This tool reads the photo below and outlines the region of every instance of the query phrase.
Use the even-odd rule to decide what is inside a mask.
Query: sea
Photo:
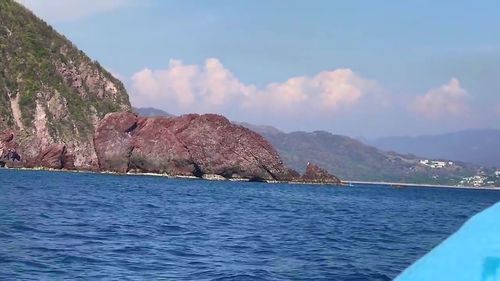
[[[500,200],[500,192],[492,190],[457,189],[433,187],[398,188],[358,185],[347,187],[174,179],[163,177],[0,169],[0,280],[360,280],[391,280],[412,263],[457,230],[470,217]]]

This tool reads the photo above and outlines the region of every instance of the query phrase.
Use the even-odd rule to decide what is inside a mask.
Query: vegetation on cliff
[[[35,158],[40,149],[54,143],[63,143],[68,146],[69,152],[76,155],[76,165],[87,166],[97,165],[92,145],[92,138],[97,122],[110,112],[130,110],[130,105],[126,91],[122,83],[101,67],[97,62],[93,61],[63,36],[59,34],[50,26],[38,18],[26,8],[12,0],[0,0],[0,130],[10,128],[16,132],[16,140],[24,151],[27,158]],[[40,146],[35,149],[29,147]]]

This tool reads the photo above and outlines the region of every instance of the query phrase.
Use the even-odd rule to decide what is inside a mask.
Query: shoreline
[[[349,180],[342,180],[340,184],[323,183],[313,182],[283,181],[277,181],[256,181],[261,183],[274,184],[318,185],[340,187],[347,187],[365,185],[372,185],[385,186],[395,188],[449,188],[456,189],[479,190],[493,190],[500,191],[500,187],[494,187],[490,186],[484,187],[475,187],[452,185],[425,184],[394,182],[357,181]],[[26,171],[43,171],[56,172],[79,173],[83,173],[103,175],[132,176],[153,177],[164,177],[170,179],[188,179],[195,180],[218,181],[243,182],[254,182],[244,178],[238,178],[228,179],[218,175],[207,174],[202,177],[190,176],[172,175],[156,173],[146,173],[130,172],[124,173],[105,171],[79,170],[55,169],[51,169],[40,167],[29,168],[21,167],[0,167],[0,169]]]
[[[396,188],[422,187],[427,188],[449,188],[458,189],[481,190],[496,190],[500,191],[500,187],[489,186],[479,187],[468,186],[452,185],[429,184],[406,183],[396,182],[383,182],[361,181],[354,181],[348,180],[350,181],[342,181],[347,184],[364,185],[381,185]]]
[[[269,180],[255,181],[245,178],[225,178],[219,175],[215,174],[206,174],[201,177],[191,176],[174,175],[146,172],[148,173],[132,172],[122,173],[118,172],[106,171],[80,170],[57,169],[53,169],[41,167],[35,167],[31,168],[23,167],[0,167],[0,170],[4,169],[7,170],[30,171],[37,171],[58,172],[91,174],[104,175],[127,176],[157,177],[164,177],[170,179],[187,179],[194,180],[217,181],[242,182],[250,182],[272,184],[293,184],[316,185],[320,185],[342,187],[347,187],[347,184],[343,181],[339,184],[328,183],[312,182],[288,181]]]

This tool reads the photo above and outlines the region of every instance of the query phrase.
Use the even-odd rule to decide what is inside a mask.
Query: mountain
[[[405,137],[387,137],[367,142],[378,148],[385,150],[395,151],[399,153],[410,153],[432,158],[442,158],[473,163],[480,165],[489,166],[500,167],[500,129],[478,129],[474,130],[467,130],[450,133],[431,136]]]
[[[175,117],[155,109],[135,109],[141,114],[154,117],[140,117],[133,112],[123,84],[48,25],[14,0],[0,0],[0,167],[16,167],[91,170],[120,172],[157,173],[178,176],[274,181],[286,181],[339,184],[339,179],[315,165],[308,164],[306,173],[302,176],[285,166],[274,148],[260,135],[246,128],[232,123],[222,116],[211,114],[202,115],[192,114]]]
[[[93,143],[93,134],[98,123],[108,112],[131,110],[127,93],[122,83],[100,66],[98,62],[92,60],[65,38],[23,6],[12,0],[0,0],[0,7],[0,164],[11,161],[13,165],[27,166],[41,164],[56,168],[63,166],[88,169],[97,169],[98,162]]]
[[[276,128],[272,126],[266,125],[255,125],[250,123],[244,122],[233,122],[235,123],[245,127],[256,132],[267,135],[275,135],[283,133],[283,132]]]
[[[325,168],[330,172],[345,180],[372,181],[381,181],[438,184],[458,184],[463,177],[475,175],[478,168],[474,165],[458,162],[449,165],[448,160],[443,160],[444,167],[430,167],[434,164],[422,164],[421,161],[426,159],[412,155],[406,155],[383,151],[346,136],[332,134],[324,131],[306,132],[297,132],[285,133],[275,128],[268,126],[258,126],[246,123],[239,123],[261,134],[277,149],[285,164],[294,169],[301,171],[308,162],[314,162]],[[440,160],[432,158],[427,160]]]
[[[145,117],[174,117],[175,115],[168,113],[162,110],[150,107],[142,108],[133,107],[133,111],[139,115]]]

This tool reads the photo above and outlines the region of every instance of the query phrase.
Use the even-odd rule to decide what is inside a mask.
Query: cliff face
[[[259,135],[243,127],[233,124],[222,116],[211,114],[201,115],[193,114],[176,117],[139,117],[131,113],[124,112],[108,114],[98,127],[95,136],[95,145],[101,169],[118,172],[149,172],[188,176],[218,175],[227,178],[240,178],[252,180],[291,180],[298,175],[285,167],[274,149]]]
[[[22,6],[11,0],[1,0],[0,8],[0,131],[4,137],[0,142],[0,165],[17,166],[36,166],[41,165],[53,168],[59,167],[85,169],[95,169],[99,167],[93,143],[93,134],[98,123],[108,112],[131,110],[128,97],[122,83],[79,50],[69,41]]]

